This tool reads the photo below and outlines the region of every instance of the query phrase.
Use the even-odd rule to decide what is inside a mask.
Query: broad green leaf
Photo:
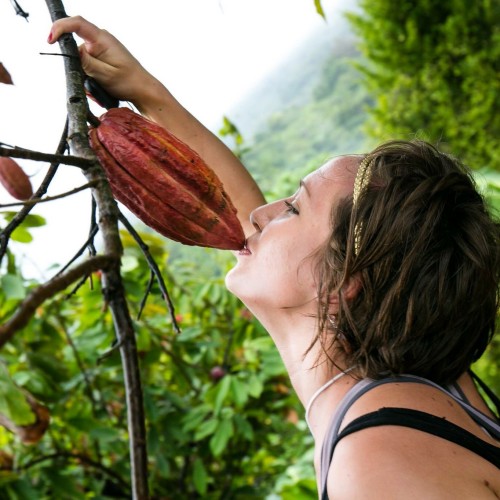
[[[277,350],[271,350],[262,352],[262,367],[263,371],[266,375],[270,377],[278,375],[282,375],[286,374],[286,370],[284,366],[283,362]]]
[[[183,328],[181,334],[180,334],[176,337],[176,341],[179,342],[186,342],[194,339],[199,337],[203,332],[202,328],[198,326],[191,326],[193,327],[189,327]]]
[[[16,259],[14,254],[7,248],[7,260],[8,258],[7,265],[7,273],[10,274],[16,274],[17,269],[16,264]]]
[[[121,271],[125,273],[128,272],[132,271],[138,268],[139,266],[139,260],[134,256],[128,255],[124,255],[121,260]]]
[[[33,214],[28,214],[25,219],[24,219],[22,224],[27,227],[40,227],[46,225],[46,219],[43,217],[39,215]]]
[[[21,226],[19,226],[13,231],[11,235],[11,239],[20,243],[30,243],[33,239],[32,235],[30,233],[25,227]]]
[[[230,386],[232,377],[231,375],[227,375],[221,379],[217,386],[217,392],[215,397],[214,408],[214,414],[218,414],[227,396]]]
[[[264,386],[261,380],[258,375],[252,373],[248,379],[248,391],[249,395],[255,398],[259,398],[262,393]]]
[[[110,427],[106,427],[95,427],[89,432],[89,436],[95,439],[99,440],[100,443],[111,443],[115,441],[119,441],[121,438],[120,434],[117,429]]]
[[[206,494],[207,489],[207,485],[208,475],[203,463],[198,457],[194,462],[193,467],[193,482],[196,489],[199,494],[203,496]]]
[[[27,356],[32,367],[40,371],[48,379],[56,384],[68,380],[69,375],[67,367],[58,360],[53,354],[45,352],[29,352]]]
[[[36,489],[32,486],[28,480],[23,478],[24,479],[17,479],[8,485],[7,488],[8,500],[39,500],[40,498],[39,494]]]
[[[90,431],[95,428],[96,423],[95,419],[91,418],[79,417],[74,417],[66,420],[67,424],[81,431],[86,433]]]
[[[7,299],[17,300],[18,299],[25,299],[26,293],[22,279],[19,275],[7,274],[2,276],[0,280],[0,285],[4,294]]]
[[[155,456],[156,460],[156,466],[158,470],[158,471],[163,478],[167,478],[170,473],[170,467],[169,463],[165,458],[163,452],[160,453]]]
[[[253,441],[254,435],[253,428],[246,418],[241,415],[237,414],[234,417],[234,421],[236,428],[237,432],[243,436],[243,437],[249,441]]]
[[[191,431],[197,428],[203,421],[211,411],[211,407],[208,405],[202,405],[195,408],[187,414],[183,421],[183,430],[187,432]]]
[[[226,447],[227,443],[234,433],[234,429],[233,425],[232,420],[226,419],[220,422],[215,432],[210,441],[209,445],[213,455],[218,457]]]
[[[0,412],[17,425],[22,426],[26,426],[32,424],[36,421],[36,417],[26,399],[25,393],[18,387],[13,382],[6,368],[2,365],[0,365]]]
[[[199,441],[210,435],[214,433],[218,426],[218,419],[212,418],[203,422],[199,427],[194,436],[194,441]]]
[[[39,215],[33,214],[29,214],[22,220],[22,225],[26,227],[40,227],[46,224],[46,219]],[[11,211],[7,211],[1,213],[1,214],[7,222],[11,222],[17,214],[19,212]]]
[[[246,403],[248,399],[248,389],[246,384],[239,380],[235,376],[231,376],[231,391],[232,397],[237,407],[242,408]]]

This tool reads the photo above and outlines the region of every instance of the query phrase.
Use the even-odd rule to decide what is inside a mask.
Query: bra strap
[[[390,377],[377,380],[369,379],[363,379],[351,388],[345,396],[336,410],[333,415],[322,445],[321,454],[320,477],[320,482],[323,499],[328,498],[326,495],[326,489],[328,473],[333,455],[333,446],[338,435],[341,424],[347,412],[354,402],[367,392],[375,387],[388,383],[400,383],[398,382],[420,383],[437,388],[451,397],[462,407],[477,424],[484,428],[496,439],[500,439],[500,424],[481,412],[465,401],[454,391],[454,393],[427,379],[418,376],[410,375],[402,375],[395,377]]]

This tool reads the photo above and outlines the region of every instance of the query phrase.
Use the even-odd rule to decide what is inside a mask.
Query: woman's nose
[[[280,202],[276,201],[259,207],[253,210],[250,215],[250,221],[253,225],[257,231],[262,231],[267,224],[274,219],[279,212],[279,206]]]

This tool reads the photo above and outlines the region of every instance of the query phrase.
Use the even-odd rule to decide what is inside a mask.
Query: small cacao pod
[[[144,223],[166,237],[185,244],[233,250],[243,249],[245,239],[242,227],[236,215],[236,210],[215,173],[194,150],[165,129],[127,108],[113,108],[100,117],[100,124],[90,130],[91,145],[107,175],[114,197],[122,203]]]
[[[28,176],[23,170],[13,159],[6,157],[0,157],[0,182],[5,188],[11,196],[19,200],[25,200],[30,198],[33,193],[31,182]]]

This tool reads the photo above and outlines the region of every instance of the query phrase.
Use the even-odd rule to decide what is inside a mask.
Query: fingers
[[[60,36],[65,33],[75,33],[87,43],[96,43],[102,31],[95,25],[80,16],[74,16],[61,19],[53,23],[52,27],[47,40],[49,44],[55,43]]]

